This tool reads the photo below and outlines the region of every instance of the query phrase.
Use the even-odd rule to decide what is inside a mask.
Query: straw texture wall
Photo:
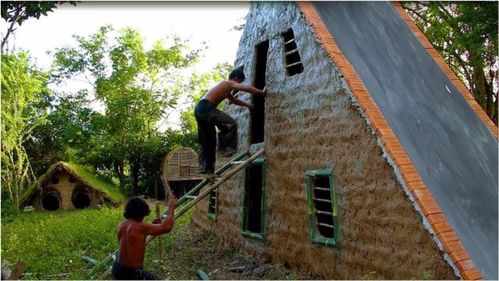
[[[185,147],[181,147],[169,153],[164,159],[163,164],[168,162],[168,167],[163,167],[167,170],[166,176],[169,181],[198,180],[204,178],[199,173],[199,166],[197,156],[193,149]]]
[[[394,279],[456,279],[430,235],[423,226],[422,221],[395,178],[393,170],[386,160],[362,114],[341,74],[322,49],[314,34],[293,2],[254,2],[248,15],[245,30],[240,42],[236,65],[244,65],[248,83],[253,82],[255,64],[254,45],[269,39],[269,48],[266,75],[266,82],[269,93],[265,103],[265,143],[257,145],[265,147],[266,171],[266,188],[265,239],[261,241],[241,237],[242,217],[241,212],[244,190],[244,173],[239,174],[220,188],[216,222],[207,218],[207,200],[202,201],[196,208],[193,223],[204,230],[214,233],[225,243],[246,253],[329,279],[354,279],[371,278]],[[305,170],[332,167],[340,220],[340,236],[337,248],[312,244],[307,226],[307,201],[305,189]],[[304,68],[303,73],[289,77],[286,73],[282,32],[293,29]],[[246,109],[228,105],[227,111],[238,120],[240,150],[250,148],[248,142],[249,114]],[[249,100],[249,93],[239,97]],[[218,158],[220,163],[228,160]]]

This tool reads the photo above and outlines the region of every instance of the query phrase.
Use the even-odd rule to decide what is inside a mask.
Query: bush
[[[19,211],[12,203],[7,197],[2,195],[1,208],[1,216],[2,222],[12,222],[19,213]]]

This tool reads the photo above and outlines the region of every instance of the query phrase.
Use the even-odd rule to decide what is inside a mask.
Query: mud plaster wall
[[[266,99],[265,144],[266,172],[266,188],[265,239],[261,241],[244,238],[241,234],[242,224],[241,212],[244,187],[244,173],[240,173],[219,189],[217,221],[213,221],[207,218],[207,200],[202,201],[197,207],[193,219],[194,224],[217,235],[223,242],[248,254],[282,264],[329,279],[360,279],[364,278],[401,279],[415,278],[446,279],[456,279],[450,268],[445,262],[440,252],[396,179],[392,168],[382,156],[382,152],[353,99],[350,91],[337,69],[323,50],[295,4],[283,2],[257,2],[252,4],[240,45],[235,66],[244,65],[247,84],[253,82],[255,63],[254,46],[265,40],[270,40],[267,65],[266,83],[270,93]],[[340,236],[338,246],[334,248],[312,244],[307,226],[307,208],[305,186],[305,170],[332,167],[340,220]],[[303,73],[290,77],[286,74],[281,33],[292,27],[294,32],[304,69]],[[238,120],[239,150],[248,148],[249,115],[246,109],[228,105],[225,110]],[[249,101],[249,93],[241,97]],[[228,159],[218,159],[220,164]]]
[[[47,189],[54,189],[59,191],[61,197],[60,208],[63,209],[75,209],[75,206],[73,205],[72,198],[73,191],[76,187],[81,186],[87,186],[77,179],[74,183],[70,182],[70,175],[66,172],[56,172],[51,176],[50,176],[47,184],[42,188]],[[90,193],[89,194],[91,199],[90,206],[94,206],[102,202],[103,198],[100,192],[92,188],[87,187]],[[42,196],[38,196],[35,205],[38,209],[42,209]],[[52,183],[51,178],[56,176],[60,181],[56,184]]]

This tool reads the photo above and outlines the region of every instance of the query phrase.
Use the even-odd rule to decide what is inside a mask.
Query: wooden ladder
[[[204,179],[197,185],[187,193],[177,200],[177,208],[182,207],[177,211],[175,213],[175,221],[179,218],[200,201],[204,198],[209,195],[211,191],[216,190],[221,185],[244,168],[249,165],[264,153],[264,148],[252,155],[247,151],[235,157],[214,172],[216,176],[213,180]],[[95,265],[91,272],[92,279],[94,279],[95,275],[104,267],[117,258],[118,250],[116,250],[103,260]],[[157,236],[148,236],[146,239],[146,245],[156,237]],[[209,186],[197,196],[193,195],[201,190],[204,186]],[[162,217],[166,217],[167,211],[166,209],[161,215]],[[249,157],[248,160],[244,158]]]

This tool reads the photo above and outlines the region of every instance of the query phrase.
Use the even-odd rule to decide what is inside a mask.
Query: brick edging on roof
[[[437,236],[443,247],[463,278],[472,280],[483,279],[476,267],[437,203],[420,176],[414,164],[407,154],[378,107],[370,95],[367,89],[353,67],[338,47],[335,40],[310,2],[296,1],[297,5],[311,26],[325,50],[339,69],[358,102],[386,150],[398,168],[409,191],[416,200],[416,204],[420,207],[423,214],[429,223],[430,227]]]
[[[392,2],[393,6],[400,16],[406,23],[410,29],[428,53],[438,65],[448,78],[452,82],[454,86],[467,102],[472,109],[497,140],[499,135],[498,128],[478,103],[470,92],[445,61],[420,29],[418,27],[399,2]]]

